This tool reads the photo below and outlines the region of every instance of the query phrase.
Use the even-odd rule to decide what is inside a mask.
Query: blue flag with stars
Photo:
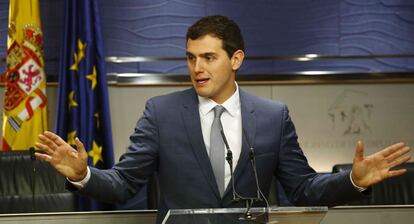
[[[65,28],[64,33],[60,66],[57,112],[56,133],[70,144],[75,145],[74,139],[78,137],[84,145],[89,157],[88,162],[89,166],[103,169],[112,168],[114,161],[112,137],[107,83],[103,47],[103,40],[100,26],[100,22],[98,0],[66,0]],[[80,197],[79,202],[79,210],[103,210],[110,209],[109,205],[100,204],[90,199]]]

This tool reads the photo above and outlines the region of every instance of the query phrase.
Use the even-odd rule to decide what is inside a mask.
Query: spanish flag
[[[39,4],[38,0],[10,0],[10,6],[8,32],[6,85],[5,90],[3,119],[2,132],[2,150],[26,150],[34,146],[38,135],[47,129],[47,113],[46,80],[44,72],[43,48],[42,44],[43,36],[41,29],[41,24],[39,14]]]

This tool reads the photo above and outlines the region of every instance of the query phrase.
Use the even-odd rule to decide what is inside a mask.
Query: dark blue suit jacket
[[[134,132],[130,138],[131,142],[127,151],[121,158],[120,162],[109,170],[99,170],[91,168],[91,178],[88,184],[81,190],[81,194],[88,195],[109,202],[116,202],[123,201],[133,196],[154,172],[158,172],[160,184],[160,203],[158,217],[159,223],[169,209],[233,207],[245,205],[231,203],[232,195],[230,184],[222,198],[220,197],[202,135],[198,106],[198,100],[195,90],[191,88],[187,90],[153,98],[148,101],[143,115],[138,121]],[[273,175],[280,181],[291,202],[296,205],[317,206],[315,205],[333,206],[358,198],[362,195],[354,189],[349,178],[349,172],[345,173],[319,175],[309,165],[297,141],[297,137],[294,126],[289,116],[287,107],[281,103],[257,97],[240,90],[240,94],[242,117],[242,125],[245,130],[247,138],[255,148],[257,168],[261,188],[267,197]],[[248,143],[243,139],[241,155],[235,170],[235,189],[243,196],[256,196],[256,187],[252,167],[248,158]]]

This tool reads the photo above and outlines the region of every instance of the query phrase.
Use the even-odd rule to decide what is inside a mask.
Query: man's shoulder
[[[285,103],[280,101],[267,98],[260,96],[255,95],[250,93],[243,90],[240,90],[241,100],[248,103],[252,104],[255,108],[262,108],[264,107],[269,108],[267,107],[276,108],[285,108],[286,106],[286,104]]]
[[[194,99],[192,98],[196,97],[194,89],[190,88],[182,90],[173,92],[166,94],[155,96],[149,99],[148,102],[152,102],[156,104],[160,104],[159,103],[163,104],[167,103],[167,105],[170,105],[188,101],[190,99]]]

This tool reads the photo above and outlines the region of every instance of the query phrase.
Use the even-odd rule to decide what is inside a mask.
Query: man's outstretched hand
[[[35,152],[35,156],[38,158],[46,161],[50,163],[59,173],[73,181],[79,181],[85,178],[87,173],[87,162],[88,156],[83,145],[77,137],[75,140],[77,150],[72,147],[61,138],[57,135],[51,132],[47,131],[42,134],[38,135],[41,143],[36,143],[36,147],[40,149],[45,151],[45,154]]]
[[[352,179],[356,185],[360,187],[367,188],[382,181],[386,179],[404,174],[407,171],[404,169],[390,170],[394,167],[404,163],[410,160],[412,158],[407,154],[411,149],[403,143],[394,144],[380,151],[368,156],[364,157],[364,147],[361,141],[359,141],[356,146],[356,150],[352,168]]]

